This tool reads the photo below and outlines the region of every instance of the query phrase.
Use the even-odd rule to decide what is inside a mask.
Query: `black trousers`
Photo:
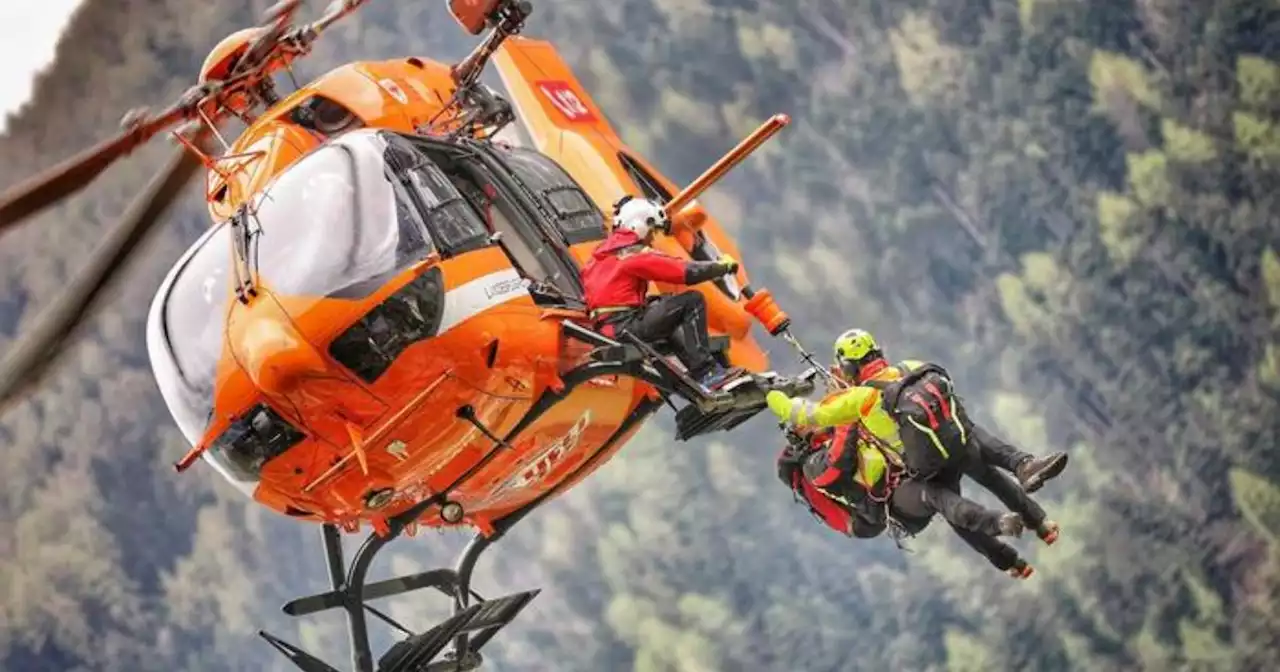
[[[996,537],[998,529],[998,514],[962,497],[958,478],[947,487],[937,482],[910,480],[901,482],[890,500],[890,513],[911,534],[917,534],[926,528],[935,514],[941,514],[953,530],[966,544],[985,557],[997,569],[1006,570],[1012,567],[1019,557],[1016,550]]]
[[[695,379],[713,369],[716,363],[710,352],[706,302],[702,294],[695,291],[687,291],[677,294],[664,296],[649,302],[642,308],[624,315],[616,320],[607,322],[613,326],[614,333],[628,331],[641,340],[648,342],[666,339],[670,341],[677,356]]]
[[[1045,521],[1046,513],[1026,492],[1011,474],[1022,461],[1033,456],[1020,450],[978,425],[972,425],[970,433],[971,456],[977,456],[964,464],[964,473],[993,494],[1011,511],[1020,515],[1028,527],[1034,529]]]
[[[1011,568],[1018,558],[1017,551],[997,538],[999,514],[963,497],[961,482],[966,475],[995,495],[1007,509],[1020,515],[1028,527],[1035,528],[1044,522],[1047,514],[1025,491],[1016,480],[999,468],[1011,472],[1024,460],[1031,457],[980,426],[970,424],[966,443],[949,446],[947,457],[940,470],[927,479],[908,479],[899,486],[891,502],[895,517],[912,533],[922,530],[935,514],[940,514],[963,540],[1001,570]]]
[[[995,495],[1008,510],[1019,514],[1030,528],[1038,527],[1045,519],[1045,511],[1031,499],[1016,480],[999,468],[1012,473],[1023,461],[1032,457],[984,428],[970,421],[963,407],[957,406],[957,419],[960,424],[944,427],[935,438],[945,447],[940,450],[934,440],[917,430],[903,428],[904,458],[909,471],[916,480],[935,482],[945,488],[959,492],[959,482],[962,476],[968,476]]]

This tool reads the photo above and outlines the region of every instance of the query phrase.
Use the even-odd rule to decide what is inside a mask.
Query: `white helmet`
[[[670,232],[670,223],[663,208],[658,204],[648,199],[625,196],[614,206],[614,230],[626,230],[634,232],[640,239],[644,240],[653,229],[665,232]]]

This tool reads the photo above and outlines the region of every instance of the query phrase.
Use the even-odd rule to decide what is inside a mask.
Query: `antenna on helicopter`
[[[174,103],[155,114],[144,108],[131,110],[122,120],[122,132],[0,193],[0,233],[86,187],[110,166],[156,136],[186,121],[187,125],[172,133],[181,145],[126,210],[120,221],[103,235],[93,255],[52,304],[40,314],[34,327],[9,348],[0,364],[0,408],[35,382],[58,356],[71,333],[83,321],[102,292],[123,269],[130,253],[140,244],[204,166],[210,166],[207,152],[219,125],[232,116],[240,117],[276,100],[269,76],[308,52],[316,38],[337,21],[353,12],[368,0],[334,0],[320,18],[306,25],[290,27],[301,0],[284,0],[268,10],[261,25],[240,31],[218,43],[205,61],[198,83],[182,94]]]

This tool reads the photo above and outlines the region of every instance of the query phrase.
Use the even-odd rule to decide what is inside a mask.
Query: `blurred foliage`
[[[739,241],[755,284],[770,287],[795,320],[797,335],[818,352],[852,322],[874,331],[895,357],[935,358],[957,374],[975,416],[1035,453],[1067,449],[1072,467],[1037,496],[1064,528],[1055,547],[1016,542],[1039,571],[1029,583],[1010,583],[936,523],[900,552],[890,540],[843,540],[812,521],[773,475],[777,441],[764,418],[728,434],[676,445],[668,417],[651,425],[599,473],[507,535],[477,571],[481,594],[546,588],[522,618],[494,641],[495,669],[603,670],[848,669],[852,659],[869,669],[1280,669],[1280,552],[1276,544],[1280,475],[1280,261],[1280,5],[1270,1],[1114,0],[910,0],[905,2],[624,0],[612,3],[537,3],[527,33],[553,40],[627,141],[678,182],[687,182],[767,115],[785,111],[794,123],[704,198]],[[317,530],[262,512],[205,469],[175,479],[169,465],[185,448],[151,382],[141,338],[147,305],[164,272],[206,222],[196,187],[172,228],[154,239],[66,363],[41,390],[2,418],[0,667],[25,670],[286,670],[285,662],[252,634],[265,627],[336,661],[346,660],[340,614],[292,623],[278,612],[282,600],[324,586]],[[190,83],[207,50],[224,34],[252,22],[269,0],[205,3],[186,0],[85,1],[29,106],[13,116],[0,144],[0,184],[8,185],[106,135],[129,107],[165,104]],[[23,330],[72,273],[163,151],[158,142],[0,243],[0,348]],[[323,39],[298,73],[309,78],[344,60],[412,54],[457,59],[470,46],[438,3],[375,1]],[[464,541],[452,534],[402,541],[374,573],[448,563]],[[387,607],[411,627],[424,627],[446,612],[435,596],[414,596]],[[777,345],[778,367],[793,368],[793,355]]]

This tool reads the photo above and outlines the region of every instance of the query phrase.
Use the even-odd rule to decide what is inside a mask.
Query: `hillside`
[[[1035,453],[1069,450],[1073,466],[1037,496],[1064,528],[1052,549],[1021,541],[1039,572],[1024,584],[993,571],[937,523],[900,552],[888,538],[859,543],[827,533],[775,479],[777,444],[767,417],[711,439],[675,444],[665,415],[590,481],[522,524],[477,569],[481,594],[541,586],[545,592],[495,643],[499,670],[846,670],[854,657],[861,669],[1280,670],[1280,165],[1280,5],[1270,0],[876,0],[856,4],[829,0],[624,0],[610,3],[536,3],[528,34],[554,40],[627,139],[677,182],[686,182],[768,115],[785,111],[794,122],[705,199],[736,234],[755,282],[771,288],[796,321],[798,336],[824,355],[833,336],[855,324],[873,331],[894,357],[935,358],[956,373],[976,416]],[[0,668],[8,670],[288,670],[254,633],[262,627],[346,661],[341,616],[296,624],[278,612],[284,599],[325,585],[318,532],[257,509],[203,468],[176,478],[169,465],[186,449],[151,380],[143,343],[144,314],[163,273],[205,223],[197,188],[43,389],[0,419]],[[131,106],[162,105],[189,85],[210,46],[272,4],[264,0],[87,0],[61,43],[57,61],[0,139],[0,185],[6,186],[110,133]],[[0,239],[0,348],[31,323],[167,149],[156,141],[72,200]],[[348,59],[414,54],[456,59],[469,47],[440,2],[374,1],[327,37],[299,73],[311,77]],[[400,542],[375,572],[448,563],[466,538],[431,534]],[[431,596],[393,602],[392,615],[422,627],[446,608]],[[797,367],[784,344],[773,345],[779,367]]]

